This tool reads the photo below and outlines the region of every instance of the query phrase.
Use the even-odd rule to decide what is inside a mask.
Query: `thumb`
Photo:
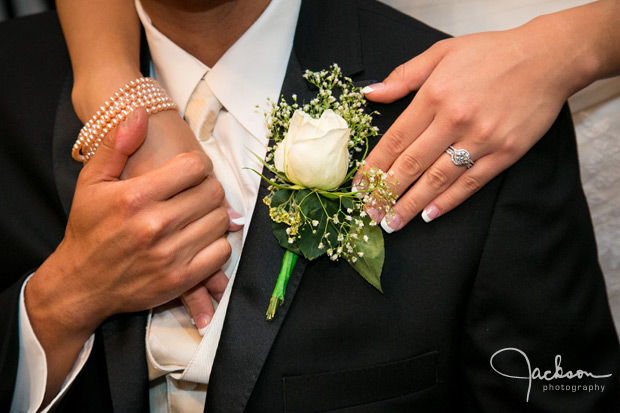
[[[370,85],[362,89],[366,98],[372,101],[382,103],[391,103],[419,89],[428,78],[444,55],[444,48],[440,41],[426,51],[394,69],[390,74],[383,82]]]
[[[140,107],[133,110],[131,114],[113,130],[106,135],[99,145],[98,149],[84,169],[92,179],[100,181],[118,180],[121,175],[129,157],[140,147],[146,138],[148,116],[144,107]]]

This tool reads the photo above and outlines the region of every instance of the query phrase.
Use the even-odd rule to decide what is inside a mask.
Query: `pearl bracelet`
[[[167,110],[176,110],[177,106],[155,80],[147,77],[143,77],[130,82],[118,90],[82,128],[72,149],[72,156],[74,160],[82,162],[86,164],[94,154],[105,135],[127,118],[132,111],[139,107],[145,107],[148,114],[153,114]]]

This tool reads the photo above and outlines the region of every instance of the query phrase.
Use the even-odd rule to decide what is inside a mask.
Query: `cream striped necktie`
[[[206,141],[212,136],[214,127],[218,116],[222,106],[218,99],[215,96],[203,77],[199,82],[192,94],[185,112],[185,118],[199,141]]]
[[[191,324],[189,316],[178,300],[177,301],[154,309],[147,333],[147,357],[149,361],[149,375],[152,381],[165,375],[164,382],[158,379],[150,393],[153,411],[164,412],[202,413],[206,395],[207,385],[224,320],[225,312],[217,310],[203,338]],[[192,93],[185,112],[185,119],[199,141],[202,148],[213,163],[213,174],[221,183],[226,193],[227,198],[238,199],[243,192],[243,186],[237,175],[240,168],[230,158],[231,144],[221,130],[217,141],[213,135],[215,124],[219,116],[223,114],[223,131],[230,127],[230,120],[225,120],[227,114],[203,77]],[[231,259],[221,268],[231,281],[219,306],[225,311],[228,303],[232,281],[241,254],[243,230],[226,234],[232,249]],[[230,204],[240,213],[245,214],[244,206],[238,202]]]

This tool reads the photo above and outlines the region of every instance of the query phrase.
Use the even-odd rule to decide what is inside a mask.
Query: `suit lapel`
[[[261,181],[257,201],[237,272],[218,349],[208,387],[205,411],[212,412],[240,412],[244,410],[269,351],[291,304],[305,267],[305,260],[298,260],[288,283],[284,305],[278,308],[275,319],[268,323],[265,315],[280,267],[284,253],[272,232],[270,219],[262,199],[268,194],[267,185]],[[285,85],[292,84],[305,94],[308,89],[301,75],[301,70],[293,52],[288,66]]]
[[[114,412],[148,412],[148,391],[149,383],[146,359],[145,336],[147,311],[137,313],[119,314],[105,321],[100,328],[102,334],[111,399]]]
[[[336,62],[342,69],[345,75],[351,76],[363,70],[363,64],[361,48],[361,35],[359,27],[358,12],[355,0],[322,1],[314,0],[302,1],[294,42],[294,50],[297,55],[300,66],[303,70],[309,69],[315,71],[326,69]],[[284,85],[286,89],[287,82],[291,80],[287,76]]]
[[[226,318],[209,382],[205,412],[242,412],[246,407],[269,352],[292,303],[306,265],[305,259],[298,260],[287,286],[285,304],[277,310],[275,319],[270,322],[266,321],[265,313],[279,272],[284,251],[279,245],[271,229],[271,224],[267,210],[261,200],[268,194],[267,185],[262,182],[232,292]],[[299,101],[310,101],[317,91],[311,91],[302,76],[305,69],[317,70],[325,69],[335,62],[341,66],[345,74],[350,75],[362,71],[362,64],[357,15],[346,15],[356,8],[351,8],[348,1],[324,3],[309,0],[302,3],[294,43],[281,94],[289,101],[292,94],[297,94]],[[331,9],[327,14],[326,5]]]

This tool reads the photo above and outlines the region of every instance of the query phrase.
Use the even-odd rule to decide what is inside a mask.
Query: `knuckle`
[[[197,290],[183,295],[183,300],[191,315],[196,315],[206,313],[213,310],[212,306],[210,309],[211,302],[210,297],[206,296],[206,292],[203,294],[197,292],[201,290]]]
[[[471,106],[464,104],[458,103],[451,106],[448,117],[448,122],[450,126],[455,127],[462,127],[469,124],[473,117],[473,110]]]
[[[398,66],[393,70],[389,76],[389,79],[392,80],[401,81],[405,81],[407,78],[406,73],[407,75],[407,68],[406,64],[403,63]]]
[[[223,261],[222,266],[229,259],[232,253],[232,248],[230,244],[227,240],[226,238],[220,238],[220,245]]]
[[[223,207],[217,207],[209,213],[209,220],[210,224],[208,228],[205,228],[205,233],[210,233],[212,238],[223,236],[227,231],[229,227],[230,222],[229,217],[227,210]]]
[[[142,220],[140,226],[136,232],[136,236],[139,243],[145,245],[150,245],[160,239],[166,227],[165,220],[157,217],[147,217]],[[155,252],[155,255],[163,255],[159,250]]]
[[[395,129],[389,132],[389,135],[385,134],[387,135],[382,139],[386,139],[388,144],[387,146],[392,154],[397,155],[403,153],[409,145],[409,140],[408,136],[404,130],[399,129]]]
[[[448,87],[444,83],[440,82],[427,83],[424,91],[426,99],[430,105],[435,107],[441,105],[446,99],[449,95],[449,91]]]
[[[193,151],[194,154],[196,154],[204,166],[207,174],[211,173],[213,169],[213,165],[211,160],[209,156],[207,155],[202,151]]]
[[[181,163],[183,170],[185,170],[188,175],[199,177],[203,177],[207,175],[208,171],[207,166],[198,153],[199,152],[190,152],[188,153],[184,153],[177,156],[177,161]]]
[[[403,153],[400,158],[400,167],[407,175],[412,176],[417,176],[422,169],[422,164],[418,157],[412,154],[408,153]]]
[[[442,49],[447,47],[452,43],[454,39],[452,38],[446,38],[448,39],[443,39],[433,44],[430,48],[431,49]]]
[[[144,193],[140,191],[133,191],[129,190],[122,193],[120,197],[120,204],[122,209],[126,212],[130,214],[134,214],[142,209],[147,203],[147,199]]]
[[[510,156],[522,153],[523,149],[521,144],[517,139],[511,138],[507,138],[509,139],[505,139],[502,143],[502,147],[501,152]]]
[[[495,122],[487,120],[479,120],[475,128],[475,132],[473,133],[474,141],[474,145],[484,145],[488,144],[489,140],[494,137],[497,133],[497,126]]]
[[[444,188],[448,182],[448,177],[445,172],[444,172],[438,168],[432,168],[426,171],[426,182],[433,190],[438,191]]]
[[[174,271],[182,271],[182,267],[174,265],[176,255],[172,249],[162,247],[157,250],[155,259],[160,263],[160,268],[166,268],[175,267]]]
[[[227,210],[222,206],[217,208],[213,211],[216,216],[216,221],[223,224],[225,226],[224,231],[228,229],[229,220],[229,216]]]
[[[119,128],[114,128],[114,129],[106,134],[101,141],[99,145],[109,151],[114,150],[115,146],[116,138],[116,136],[118,133]]]
[[[225,196],[225,192],[222,186],[218,180],[214,178],[210,178],[209,181],[210,187],[210,197],[215,200],[218,205],[222,203],[224,200]]]
[[[401,217],[406,218],[414,216],[421,208],[421,207],[414,197],[409,196],[405,196],[400,198],[398,202],[398,212]]]
[[[188,293],[183,295],[183,299],[186,305],[189,307],[195,308],[200,306],[201,305],[201,301],[200,297],[196,294],[195,294]]]
[[[472,174],[464,174],[462,178],[462,182],[468,193],[474,193],[478,191],[483,185],[480,179],[474,175]]]
[[[175,291],[180,289],[184,289],[186,282],[188,278],[188,274],[186,268],[182,266],[178,266],[169,269],[169,270],[166,274],[164,279],[162,283],[166,291]]]

